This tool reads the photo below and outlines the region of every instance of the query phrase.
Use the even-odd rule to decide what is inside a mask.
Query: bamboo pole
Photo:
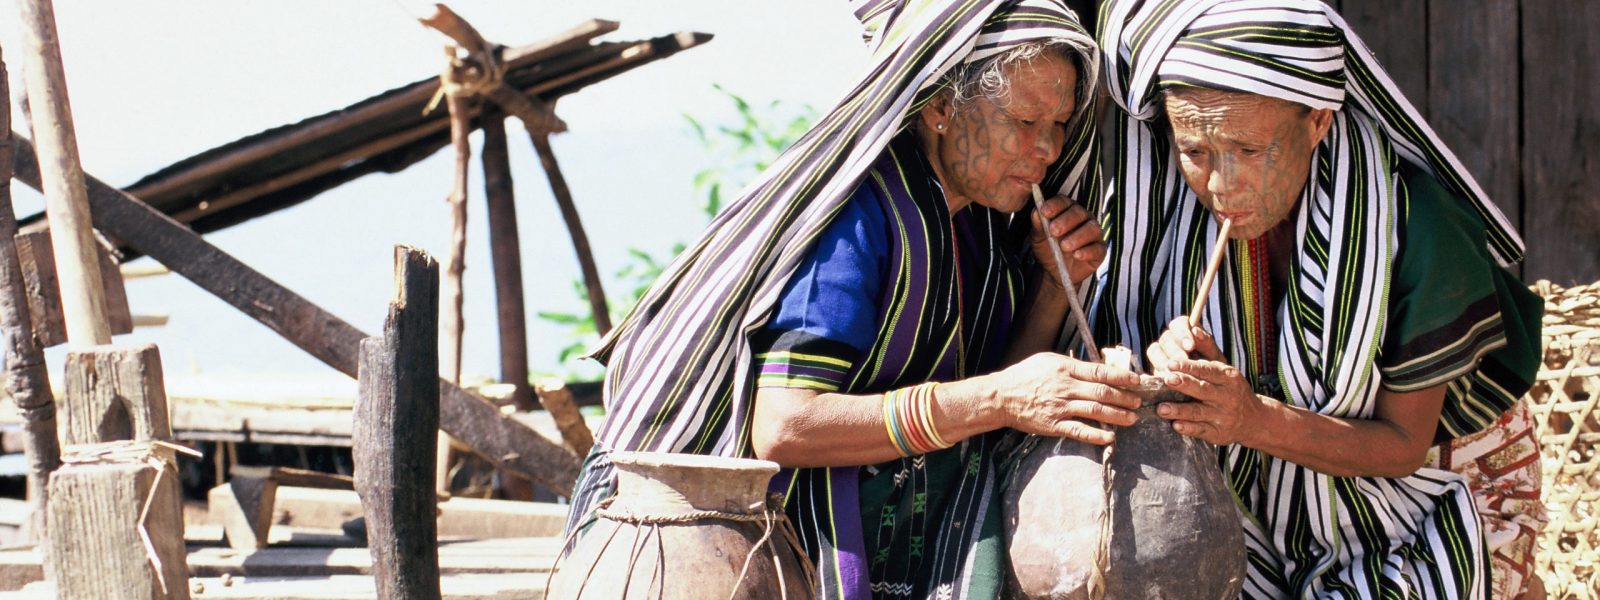
[[[69,343],[76,350],[111,343],[111,334],[95,242],[93,238],[83,171],[79,159],[65,78],[56,31],[52,0],[24,0],[21,4],[25,45],[25,71],[28,96],[35,125],[35,143],[39,160],[48,221],[53,232],[53,246]]]
[[[509,162],[503,112],[486,107],[480,120],[483,133],[482,161],[492,262],[496,293],[500,354],[500,381],[514,385],[512,400],[519,410],[526,411],[534,408],[529,380],[528,348],[519,237],[512,176]]]
[[[0,110],[0,333],[4,340],[4,359],[7,389],[23,418],[26,433],[27,489],[31,509],[29,535],[35,541],[48,539],[46,530],[49,476],[60,464],[56,419],[55,402],[42,349],[33,334],[30,310],[14,240],[18,227],[10,195],[14,149],[10,129],[10,110]],[[0,54],[0,98],[10,98],[7,71]]]

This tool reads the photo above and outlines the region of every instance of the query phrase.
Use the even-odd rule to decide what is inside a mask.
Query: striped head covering
[[[853,7],[873,31],[871,66],[840,101],[715,219],[701,239],[679,256],[650,288],[630,315],[604,339],[594,355],[608,364],[604,388],[608,416],[597,441],[602,450],[643,450],[738,456],[749,455],[749,422],[755,381],[749,339],[769,319],[780,293],[816,240],[891,140],[915,122],[914,116],[939,90],[939,79],[954,66],[992,56],[1018,44],[1041,39],[1063,39],[1077,52],[1085,90],[1093,90],[1098,64],[1096,47],[1071,11],[1058,0],[904,0],[899,2],[860,1]],[[1094,136],[1091,119],[1076,118],[1059,160],[1049,168],[1042,188],[1076,194],[1093,179]],[[1078,99],[1078,114],[1092,113],[1092,96]]]
[[[1114,158],[1115,176],[1103,210],[1111,252],[1097,289],[1095,327],[1099,338],[1143,349],[1188,308],[1219,227],[1183,179],[1164,123],[1162,89],[1196,87],[1260,95],[1334,111],[1332,126],[1315,153],[1296,216],[1296,246],[1283,303],[1262,313],[1245,308],[1254,296],[1238,243],[1204,310],[1206,322],[1229,357],[1259,389],[1281,387],[1286,403],[1338,418],[1371,418],[1383,378],[1376,365],[1387,325],[1388,292],[1405,192],[1397,181],[1402,163],[1432,175],[1449,193],[1472,206],[1485,225],[1490,253],[1504,266],[1521,260],[1522,240],[1450,150],[1445,147],[1338,13],[1317,0],[1111,0],[1102,7],[1098,29],[1110,94],[1127,115],[1117,126],[1122,145]],[[1335,478],[1237,446],[1224,449],[1224,466],[1247,512],[1245,523],[1252,562],[1247,597],[1314,596],[1384,597],[1384,592],[1433,584],[1438,597],[1470,597],[1484,574],[1470,500],[1458,476],[1426,470],[1408,478]],[[1469,399],[1448,397],[1441,424],[1456,436],[1494,421]],[[1419,540],[1459,551],[1415,560],[1403,557],[1426,550],[1396,546]],[[1272,344],[1252,344],[1250,332],[1274,331]],[[1265,329],[1250,321],[1258,313],[1274,325]],[[1454,521],[1439,516],[1466,511],[1467,517]],[[1447,521],[1460,523],[1456,530],[1437,525]]]

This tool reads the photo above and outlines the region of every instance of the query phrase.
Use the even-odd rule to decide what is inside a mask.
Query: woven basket
[[[1546,300],[1543,328],[1544,362],[1529,396],[1543,455],[1543,500],[1550,519],[1540,538],[1536,558],[1537,570],[1543,577],[1550,600],[1600,599],[1600,492],[1600,282],[1565,289],[1542,280],[1532,288]]]

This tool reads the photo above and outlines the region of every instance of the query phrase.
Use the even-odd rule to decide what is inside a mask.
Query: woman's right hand
[[[1138,418],[1133,411],[1140,406],[1140,397],[1122,388],[1136,388],[1140,379],[1134,372],[1077,360],[1060,354],[1046,353],[1035,354],[1001,371],[985,376],[998,403],[1006,427],[1033,434],[1069,438],[1097,445],[1109,444],[1115,438],[1111,431],[1095,426],[1092,422],[1124,426],[1133,424]]]
[[[1181,315],[1170,323],[1159,339],[1146,350],[1150,368],[1154,372],[1170,370],[1170,366],[1174,361],[1190,359],[1195,357],[1216,361],[1226,361],[1213,336],[1203,328],[1191,325],[1187,317]]]

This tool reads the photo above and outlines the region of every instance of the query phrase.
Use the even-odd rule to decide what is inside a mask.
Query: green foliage
[[[702,197],[700,209],[709,221],[725,207],[725,200],[732,197],[805,133],[816,119],[816,113],[810,106],[790,107],[777,100],[758,106],[716,84],[715,89],[729,100],[736,112],[729,123],[708,123],[685,113],[684,118],[703,147],[715,157],[715,163],[694,175],[694,187]],[[629,248],[627,260],[608,283],[608,306],[614,324],[620,323],[671,261],[687,247],[680,241],[662,258],[638,248]],[[600,374],[600,366],[580,358],[599,341],[593,316],[588,312],[539,311],[537,317],[568,329],[570,343],[561,348],[558,359],[564,371],[559,375],[569,380],[592,379]],[[587,288],[580,279],[571,282],[580,306],[588,306]]]

